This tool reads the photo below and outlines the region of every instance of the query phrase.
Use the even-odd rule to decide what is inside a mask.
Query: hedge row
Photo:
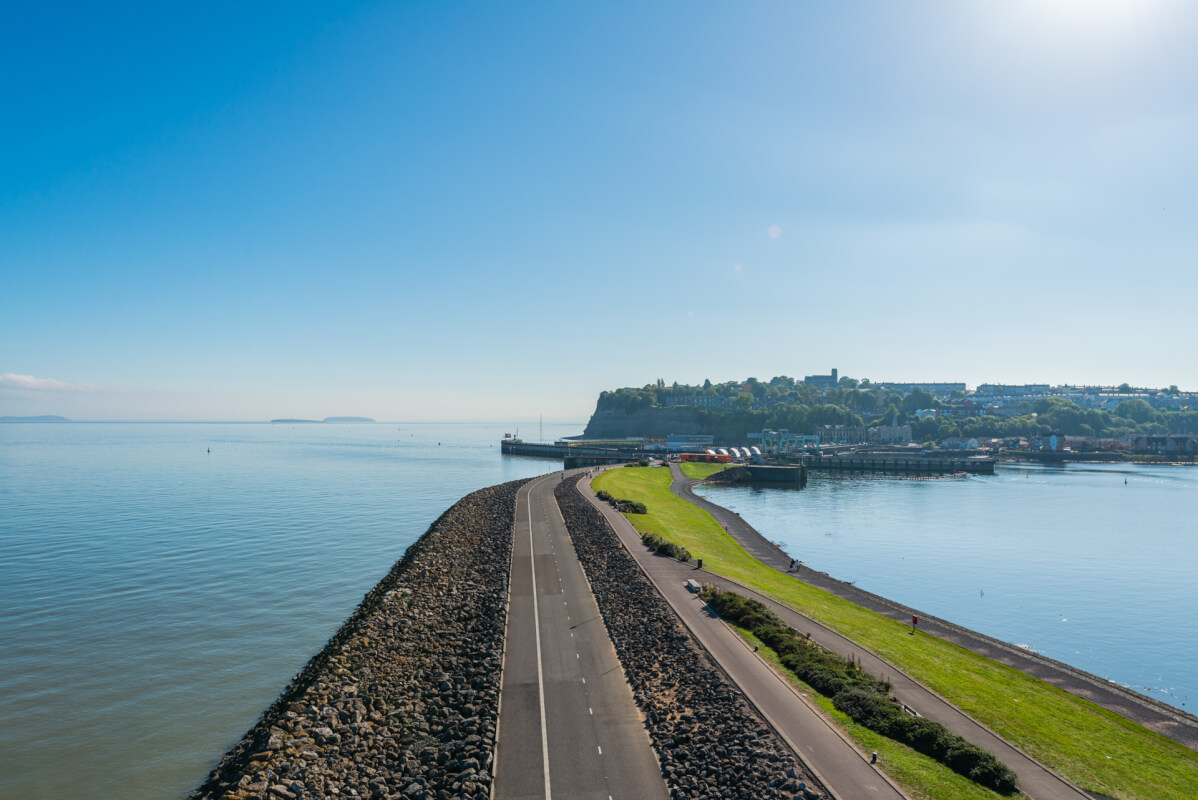
[[[929,756],[979,784],[1004,794],[1019,792],[1014,772],[994,755],[956,735],[939,723],[908,714],[890,693],[891,685],[867,675],[857,664],[828,651],[802,637],[761,602],[708,586],[701,595],[723,618],[749,631],[778,654],[783,665],[822,694],[833,699],[835,707],[866,727]]]
[[[642,502],[616,498],[605,490],[599,490],[595,495],[601,500],[607,502],[621,512],[643,514],[647,514],[647,506]]]
[[[678,544],[666,540],[656,534],[650,533],[641,533],[642,541],[652,550],[657,553],[667,555],[680,561],[689,563],[692,559],[692,554],[684,547]]]

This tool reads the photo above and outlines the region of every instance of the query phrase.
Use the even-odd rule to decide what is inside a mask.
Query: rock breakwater
[[[603,619],[642,712],[672,798],[814,798],[827,796],[817,782],[687,632],[669,606],[620,543],[604,518],[577,490],[577,479],[562,482],[554,494],[589,580]]]
[[[363,600],[362,604],[192,795],[191,800],[253,800],[353,798],[376,800],[486,799],[490,793],[505,624],[505,601],[517,491],[524,480],[472,492],[444,513]]]

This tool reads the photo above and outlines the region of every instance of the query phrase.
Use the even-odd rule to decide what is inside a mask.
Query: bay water
[[[817,472],[803,491],[701,485],[696,492],[737,512],[763,534],[806,565],[918,610],[1050,656],[1193,713],[1198,698],[1198,476],[1196,467],[1071,464],[1065,466],[999,465],[995,475],[933,480],[847,480]]]
[[[67,424],[0,424],[0,799],[179,798],[195,787],[342,623],[364,596],[441,513],[465,494],[486,486],[561,469],[560,461],[500,456],[499,440],[513,428],[505,424]],[[545,437],[578,434],[579,425],[545,426]]]
[[[513,424],[460,423],[330,425],[75,423],[0,426],[0,798],[179,798],[198,784],[418,536],[459,497],[481,487],[561,469],[558,461],[500,456],[499,439]],[[1198,557],[1198,469],[1118,466],[1019,467],[1000,467],[997,476],[923,482],[814,480],[805,491],[704,486],[700,492],[735,511],[806,564],[932,614],[1044,653],[1188,709],[1198,694],[1198,582],[1193,578]],[[578,433],[579,424],[545,426],[544,439]]]

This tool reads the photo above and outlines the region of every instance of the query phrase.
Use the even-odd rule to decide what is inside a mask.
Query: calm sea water
[[[1076,666],[1192,712],[1198,696],[1198,468],[1114,465],[1020,466],[1000,467],[996,475],[933,481],[857,481],[813,479],[804,491],[706,486],[698,490],[710,500],[737,511],[767,537],[806,564],[888,598]]]
[[[417,537],[451,504],[473,489],[560,468],[559,462],[499,456],[503,424],[373,424],[365,425],[96,424],[0,425],[0,759],[0,798],[179,798],[198,783]],[[806,563],[902,602],[1052,656],[1181,705],[1198,696],[1198,585],[1193,572],[1198,560],[1198,472],[1179,468],[1019,468],[992,477],[930,482],[814,482],[803,492],[708,487],[707,496],[736,510]],[[577,433],[579,426],[545,426],[545,438]]]
[[[0,798],[180,798],[201,780],[428,525],[461,496],[480,487],[560,469],[560,462],[499,456],[504,424],[253,425],[249,424],[0,424],[0,687]],[[545,438],[579,433],[580,425],[545,427]]]

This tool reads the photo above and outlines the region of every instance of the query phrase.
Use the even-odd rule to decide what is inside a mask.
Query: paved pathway
[[[1123,716],[1193,749],[1198,750],[1198,718],[1173,707],[1068,665],[928,615],[861,589],[803,565],[795,577],[810,584],[895,620],[909,623],[913,614],[918,614],[920,631],[941,638],[1063,689]],[[692,489],[699,481],[685,477],[677,464],[670,464],[673,481],[670,488],[674,493],[710,512],[748,552],[762,562],[783,572],[788,570],[792,558],[733,512],[695,494]]]
[[[552,493],[561,476],[557,473],[531,481],[518,492],[496,754],[494,798],[502,800],[573,798],[580,800],[664,800],[669,797],[651,743]]]
[[[644,546],[638,547],[626,544],[639,561],[651,563],[654,570],[672,569],[675,583],[683,582],[688,577],[702,576],[700,581],[755,598],[768,606],[792,627],[803,633],[810,633],[812,639],[825,648],[844,656],[853,655],[869,675],[883,676],[892,682],[894,696],[923,716],[941,723],[953,732],[993,753],[1014,770],[1024,793],[1035,800],[1089,800],[1086,794],[1029,756],[1018,750],[941,698],[859,645],[797,612],[743,586],[706,570],[698,570],[670,559],[648,556]],[[632,528],[620,515],[626,526]],[[662,585],[667,581],[655,581]]]
[[[695,637],[790,747],[839,800],[904,800],[904,795],[858,750],[832,726],[733,631],[709,611],[704,603],[684,586],[687,579],[699,574],[709,583],[712,575],[697,572],[692,566],[650,553],[628,521],[608,504],[598,501],[585,479],[578,488],[605,516],[625,546]]]

